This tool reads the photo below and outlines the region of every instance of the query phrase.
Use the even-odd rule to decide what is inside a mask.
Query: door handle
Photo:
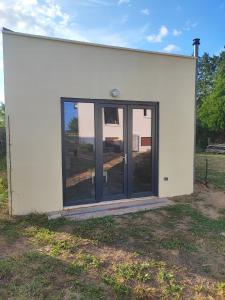
[[[125,165],[126,163],[127,165],[127,153],[125,153],[123,157]]]

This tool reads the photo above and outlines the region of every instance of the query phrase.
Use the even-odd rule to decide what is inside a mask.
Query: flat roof
[[[129,51],[135,52],[152,54],[173,57],[183,58],[192,59],[196,60],[197,59],[193,56],[183,55],[177,54],[173,54],[161,52],[145,50],[138,49],[118,46],[107,45],[96,43],[86,42],[73,40],[61,38],[44,36],[18,32],[12,31],[8,29],[4,28],[3,27],[2,32],[2,33],[6,34],[19,36],[26,37],[49,40],[75,44],[82,45],[92,46],[97,47],[112,49],[116,49],[120,50]]]

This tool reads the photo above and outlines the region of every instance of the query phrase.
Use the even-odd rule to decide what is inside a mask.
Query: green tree
[[[215,69],[215,74],[213,80],[212,87],[207,91],[202,87],[202,93],[206,92],[205,93],[201,100],[198,110],[198,118],[200,122],[201,127],[209,132],[213,133],[214,139],[215,141],[217,137],[220,141],[225,138],[225,50],[220,55],[217,61],[217,66]]]
[[[199,57],[198,70],[197,91],[197,101],[198,105],[200,105],[203,99],[211,93],[213,89],[215,75],[218,64],[219,58],[219,56],[215,56],[211,57],[208,53],[204,53],[202,57],[200,59]]]
[[[2,160],[3,158],[3,163],[5,169],[5,163],[6,145],[6,137],[5,120],[5,105],[4,103],[0,103],[0,161],[2,164]]]
[[[77,133],[78,133],[78,118],[73,117],[69,122],[68,126],[69,130],[74,132]]]
[[[5,127],[5,104],[4,103],[0,103],[0,127]]]

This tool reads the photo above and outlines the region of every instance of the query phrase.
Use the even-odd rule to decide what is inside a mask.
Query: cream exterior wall
[[[110,90],[117,87],[121,93],[118,100],[153,101],[159,102],[159,197],[172,196],[192,193],[193,189],[194,118],[195,80],[195,59],[191,58],[136,51],[131,50],[50,39],[20,34],[3,32],[5,98],[6,102],[6,113],[10,118],[12,182],[12,212],[17,215],[38,212],[58,211],[63,209],[62,186],[61,122],[60,97],[86,98],[97,99],[111,99]],[[168,181],[164,181],[164,177],[168,177]]]

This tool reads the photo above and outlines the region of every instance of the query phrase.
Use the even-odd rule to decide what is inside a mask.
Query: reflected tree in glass
[[[66,188],[65,199],[67,203],[71,202],[75,202],[75,204],[83,200],[95,199],[95,171],[94,126],[94,108],[93,103],[69,102],[64,102],[64,135],[65,149],[64,154],[66,177]]]

